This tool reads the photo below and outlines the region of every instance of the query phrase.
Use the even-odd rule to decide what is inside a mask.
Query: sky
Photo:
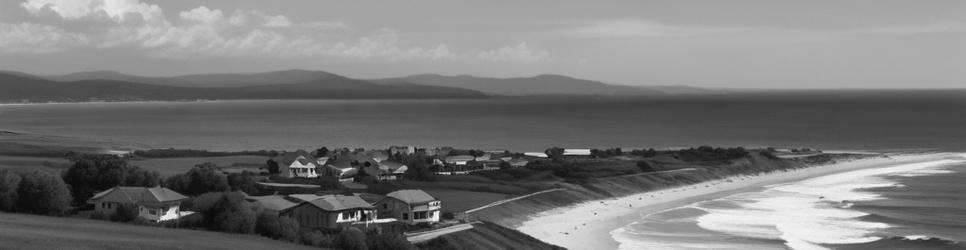
[[[113,70],[131,74],[155,76],[232,72],[258,72],[291,69],[321,70],[357,78],[392,77],[423,73],[507,77],[559,74],[624,85],[684,85],[731,88],[966,88],[966,0],[801,0],[643,0],[615,1],[533,0],[409,0],[405,1],[247,0],[0,0],[0,69],[40,74],[57,74],[95,70]]]

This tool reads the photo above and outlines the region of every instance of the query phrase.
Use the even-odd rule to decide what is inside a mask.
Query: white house
[[[564,151],[561,155],[568,156],[591,156],[591,149],[564,149]]]
[[[96,212],[109,216],[115,214],[120,206],[126,205],[137,209],[138,216],[152,222],[158,222],[177,219],[186,214],[180,210],[180,203],[188,197],[166,188],[160,187],[147,188],[145,187],[131,187],[119,186],[101,192],[96,194],[86,202],[89,204],[94,204]]]
[[[468,162],[473,161],[477,158],[470,155],[454,155],[452,156],[448,156],[444,158],[444,160],[447,164],[458,165],[467,165]]]
[[[324,164],[324,160],[316,159],[314,156],[303,150],[299,150],[295,152],[288,152],[273,159],[279,166],[280,175],[291,178],[294,177],[311,178],[315,178],[319,176],[317,172],[317,164]]]
[[[386,197],[375,203],[375,207],[380,217],[386,218],[390,217],[409,224],[430,223],[438,223],[440,218],[441,201],[425,192],[417,189],[412,189],[408,190],[401,190],[389,193]]]

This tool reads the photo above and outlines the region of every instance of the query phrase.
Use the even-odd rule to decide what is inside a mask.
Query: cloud
[[[522,42],[514,46],[507,46],[492,50],[479,51],[476,55],[476,57],[483,60],[501,62],[521,62],[526,63],[549,62],[555,61],[549,52],[545,50],[535,50],[530,48],[526,42]]]
[[[50,11],[62,18],[69,20],[74,20],[91,17],[92,18],[104,17],[121,22],[129,20],[133,17],[136,17],[146,21],[153,21],[160,20],[164,18],[161,8],[157,5],[153,5],[140,2],[140,0],[29,0],[21,4],[26,11],[34,15],[39,15],[46,11]]]
[[[141,52],[152,57],[178,58],[217,57],[307,58],[335,58],[341,60],[370,60],[393,61],[426,60],[474,60],[530,63],[551,61],[550,52],[530,48],[526,43],[480,51],[454,51],[446,43],[430,44],[414,44],[392,29],[382,29],[371,32],[353,30],[347,24],[337,21],[294,21],[284,15],[267,13],[259,10],[225,10],[203,6],[181,11],[173,19],[168,19],[161,7],[136,0],[27,0],[20,5],[23,9],[37,17],[53,16],[69,28],[71,22],[83,19],[95,20],[76,34],[55,25],[42,25],[25,22],[17,25],[5,24],[2,30],[0,48],[5,53],[48,53],[83,47],[103,49],[122,48]],[[131,20],[145,20],[137,23]]]
[[[668,25],[646,20],[632,19],[624,19],[622,20],[604,20],[587,23],[570,27],[557,31],[556,33],[571,37],[584,38],[634,38],[657,37],[680,37],[710,35],[746,31],[756,29],[756,27],[708,27]]]
[[[89,39],[84,34],[73,33],[54,26],[28,23],[0,23],[0,51],[7,53],[49,53],[58,52],[72,46],[82,46],[89,43]]]

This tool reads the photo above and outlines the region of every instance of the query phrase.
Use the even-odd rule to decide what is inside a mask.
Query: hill
[[[424,98],[482,98],[487,96],[477,91],[447,87],[416,85],[385,86],[322,72],[307,74],[303,71],[287,71],[248,75],[227,75],[223,76],[209,75],[187,77],[191,79],[223,80],[214,84],[236,81],[251,86],[217,87],[195,87],[181,86],[185,80],[176,77],[169,80],[132,76],[111,72],[86,72],[64,76],[58,79],[68,80],[76,78],[82,80],[58,81],[23,74],[0,73],[0,102],[46,102],[50,101],[65,102],[90,101],[159,101],[204,99],[208,100],[257,99],[366,99],[389,98],[411,99]],[[155,82],[158,84],[147,84],[139,81]]]
[[[0,212],[0,241],[3,249],[223,249],[227,250],[244,249],[319,249],[252,235],[243,235],[194,230],[162,228],[147,226],[140,226],[85,219],[67,218],[5,213]]]
[[[408,84],[415,84],[464,88],[483,92],[488,94],[510,96],[547,95],[662,95],[666,93],[644,87],[637,87],[607,84],[602,82],[580,79],[559,75],[540,75],[532,77],[514,78],[500,78],[478,77],[465,75],[457,76],[447,76],[431,74],[423,74],[397,78],[376,79],[371,81],[385,85]]]

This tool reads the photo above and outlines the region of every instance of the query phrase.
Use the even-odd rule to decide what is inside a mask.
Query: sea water
[[[790,183],[768,186],[761,191],[738,194],[646,215],[639,220],[612,232],[614,239],[621,243],[621,249],[909,249],[966,249],[966,161],[966,154],[949,153],[933,160],[915,163],[892,165],[825,176]]]

